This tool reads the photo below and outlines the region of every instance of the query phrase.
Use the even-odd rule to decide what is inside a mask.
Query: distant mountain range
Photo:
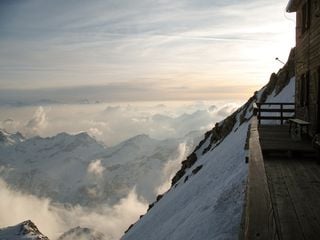
[[[102,143],[97,141],[84,132],[74,135],[63,133],[48,138],[34,137],[26,140],[20,133],[11,134],[0,129],[0,175],[12,188],[41,197],[47,197],[58,203],[71,204],[78,204],[86,206],[102,203],[114,204],[124,197],[134,188],[139,196],[150,202],[154,200],[156,195],[155,189],[164,182],[162,171],[166,163],[170,160],[177,158],[180,153],[178,149],[179,144],[185,143],[188,150],[185,154],[191,152],[201,133],[193,132],[181,139],[155,140],[146,135],[139,135],[129,139],[113,147],[107,147]]]

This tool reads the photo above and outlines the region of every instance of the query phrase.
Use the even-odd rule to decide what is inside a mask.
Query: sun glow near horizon
[[[294,16],[284,15],[284,11],[287,1],[247,0],[241,3],[234,1],[226,3],[187,0],[173,3],[169,1],[150,2],[145,0],[135,1],[124,1],[113,4],[106,2],[79,3],[49,2],[32,1],[25,2],[0,3],[3,12],[0,23],[0,87],[3,91],[10,90],[12,95],[47,95],[39,92],[54,92],[58,99],[80,91],[84,99],[94,95],[103,100],[103,96],[109,95],[106,101],[126,101],[220,99],[233,97],[245,99],[252,95],[253,91],[263,86],[269,79],[270,74],[283,66],[275,60],[276,56],[285,62],[290,50],[294,45]]]

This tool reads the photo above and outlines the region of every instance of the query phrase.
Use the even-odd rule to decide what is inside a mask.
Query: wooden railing
[[[278,239],[278,235],[276,227],[274,213],[266,174],[262,152],[259,139],[258,124],[258,120],[256,116],[254,116],[249,131],[250,131],[249,144],[249,166],[248,179],[246,191],[246,201],[244,215],[244,224],[243,235],[238,239],[252,240],[256,239],[263,240],[273,240]]]
[[[294,106],[296,105],[293,103],[287,103],[285,102],[281,103],[279,102],[271,103],[265,102],[267,103],[254,103],[253,105],[254,111],[254,115],[257,116],[258,122],[260,124],[261,124],[261,120],[280,120],[280,121],[281,126],[284,122],[284,121],[294,117],[295,110]],[[274,113],[270,115],[265,115],[262,113]],[[264,108],[264,106],[268,106],[271,108]]]

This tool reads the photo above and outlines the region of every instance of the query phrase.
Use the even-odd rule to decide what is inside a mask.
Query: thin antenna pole
[[[286,64],[282,61],[277,57],[276,56],[275,60],[278,61],[284,65]]]

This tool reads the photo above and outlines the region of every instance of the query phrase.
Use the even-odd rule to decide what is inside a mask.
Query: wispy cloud
[[[186,0],[173,2],[165,0],[151,1],[143,0],[131,1],[127,0],[113,1],[67,1],[42,2],[32,0],[28,1],[1,1],[0,42],[0,85],[1,89],[14,88],[53,88],[69,86],[106,85],[115,82],[145,85],[157,80],[162,86],[163,79],[170,79],[181,85],[191,79],[200,83],[204,82],[204,89],[208,82],[214,87],[222,80],[232,85],[236,82],[254,85],[266,82],[269,74],[280,66],[274,61],[274,57],[285,59],[293,42],[294,24],[283,17],[283,11],[287,1],[265,0],[228,1]],[[258,69],[259,74],[249,74],[254,69]]]

